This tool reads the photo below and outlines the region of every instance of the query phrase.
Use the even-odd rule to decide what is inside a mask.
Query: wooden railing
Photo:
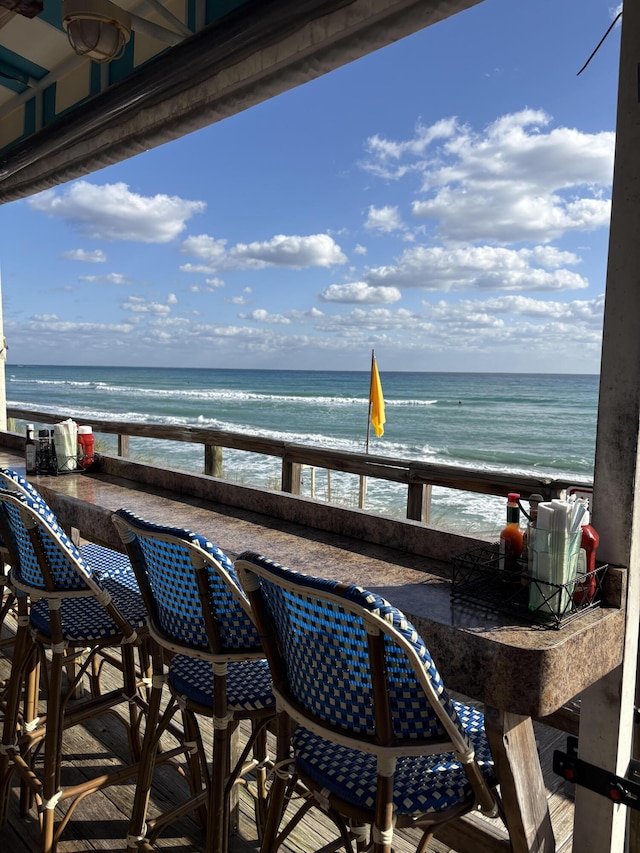
[[[203,446],[203,474],[222,477],[222,449],[226,448],[281,458],[281,490],[298,496],[301,492],[301,472],[304,465],[363,477],[407,484],[406,518],[427,523],[430,519],[431,489],[436,486],[483,494],[501,496],[514,491],[526,496],[532,493],[540,493],[546,501],[559,496],[571,483],[563,480],[429,463],[421,461],[321,448],[257,436],[201,427],[162,425],[134,422],[115,421],[82,417],[82,423],[93,427],[94,433],[117,435],[119,457],[129,457],[129,437],[187,442]],[[8,406],[7,418],[49,426],[61,418],[49,412]]]

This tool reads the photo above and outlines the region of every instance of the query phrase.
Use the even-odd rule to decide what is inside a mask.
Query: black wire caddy
[[[597,562],[595,571],[579,574],[566,583],[558,584],[528,576],[528,559],[519,558],[505,571],[498,543],[491,543],[452,557],[452,598],[485,604],[491,609],[514,615],[526,622],[540,625],[546,628],[560,628],[587,611],[601,606],[603,599],[602,587],[608,564]]]
[[[76,454],[63,455],[56,451],[53,430],[41,429],[35,439],[35,473],[55,475],[71,473],[80,473],[91,470],[95,463],[95,456],[93,452],[88,456],[79,445]]]

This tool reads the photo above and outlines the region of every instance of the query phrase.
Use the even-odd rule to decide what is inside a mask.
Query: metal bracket
[[[584,761],[578,758],[578,738],[570,735],[567,740],[567,754],[556,750],[553,756],[553,771],[568,781],[584,787],[606,797],[616,803],[640,810],[640,760],[631,760],[625,777],[621,777],[611,772]]]

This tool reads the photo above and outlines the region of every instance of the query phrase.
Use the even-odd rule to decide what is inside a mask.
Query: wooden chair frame
[[[405,618],[382,599],[357,588],[303,575],[248,551],[236,560],[235,567],[248,595],[272,673],[278,711],[277,742],[277,764],[291,767],[288,781],[285,772],[275,776],[261,853],[275,853],[303,814],[316,805],[337,823],[345,850],[352,851],[351,841],[355,841],[358,852],[391,853],[394,827],[419,827],[423,832],[416,853],[424,852],[438,826],[478,807],[492,818],[502,813],[495,791],[495,780],[489,785],[475,758],[474,749],[440,693],[414,641],[406,636],[414,630],[404,619],[406,631],[400,632],[387,614],[393,609],[395,623]],[[297,643],[308,648],[322,641],[303,627],[293,640],[294,630],[285,638],[280,632],[271,605],[280,607],[281,619],[289,625],[297,621],[296,607],[303,611],[307,603],[323,613],[324,629],[328,636],[339,612],[354,620],[366,634],[366,644],[357,646],[358,655],[368,658],[375,731],[369,735],[330,721],[330,709],[322,716],[292,688],[290,644]],[[297,725],[331,743],[374,756],[378,767],[375,806],[358,805],[321,786],[299,767],[290,744]],[[466,799],[440,811],[405,815],[397,814],[393,800],[396,763],[404,757],[434,755],[454,754],[469,781],[469,793]],[[441,735],[427,738],[400,737],[394,727],[394,711],[390,701],[387,642],[401,650],[440,725]],[[299,779],[311,794],[304,799],[300,811],[278,832],[289,794]],[[349,686],[349,663],[327,653],[327,666],[339,672],[338,678]],[[362,606],[369,595],[377,601],[375,607]],[[292,594],[291,610],[282,593]],[[339,704],[342,696],[335,694],[332,700]],[[375,612],[379,602],[384,612]]]
[[[46,506],[14,492],[0,491],[0,530],[11,551],[11,587],[17,592],[18,620],[11,673],[6,695],[6,708],[0,752],[0,820],[6,820],[12,777],[18,773],[21,784],[21,811],[25,815],[35,799],[39,811],[42,853],[55,853],[58,841],[79,802],[90,793],[135,777],[141,749],[141,714],[147,709],[135,667],[134,649],[144,641],[144,622],[134,626],[124,617],[110,596],[78,559],[78,553],[57,526]],[[126,727],[131,757],[128,765],[77,784],[61,787],[63,734],[66,729],[107,712],[116,715]],[[66,599],[98,600],[118,632],[93,641],[88,649],[86,640],[76,641],[66,633],[61,609]],[[94,689],[87,698],[69,703],[78,696],[78,685],[93,664],[97,655],[107,648],[117,649],[121,652],[122,686],[103,694],[92,678]],[[57,583],[44,542],[46,537],[49,549],[56,548],[70,570],[78,573],[77,589],[62,589]],[[42,586],[35,586],[21,577],[17,568],[29,547],[42,575]],[[43,599],[47,601],[50,632],[44,633],[32,624],[31,608]],[[18,517],[23,527],[22,544],[18,547],[15,527]],[[41,687],[47,712],[38,717]],[[67,807],[61,819],[56,821],[56,807],[64,803]],[[122,704],[127,706],[126,717],[118,711]],[[41,753],[42,770],[35,764]]]
[[[212,574],[226,587],[248,624],[252,625],[248,601],[229,573],[195,534],[148,523],[122,509],[112,516],[135,571],[148,613],[154,674],[152,695],[143,748],[143,760],[137,785],[127,848],[130,853],[136,850],[149,851],[164,828],[183,814],[195,810],[206,827],[206,848],[209,853],[227,853],[232,795],[235,785],[242,784],[250,791],[255,801],[258,833],[262,834],[266,813],[268,759],[266,730],[276,714],[273,706],[257,710],[230,708],[227,698],[227,674],[230,663],[265,660],[260,646],[233,648],[224,642],[216,616],[211,587]],[[162,544],[182,552],[181,563],[192,571],[207,639],[207,647],[193,645],[165,628],[149,572],[149,552],[145,553],[145,543]],[[182,711],[187,737],[198,745],[201,772],[206,786],[198,788],[198,758],[191,762],[190,774],[193,786],[190,797],[179,806],[151,821],[146,820],[156,755],[161,738],[178,710]],[[185,696],[180,696],[165,675],[165,664],[177,655],[187,656],[211,663],[213,686],[213,706],[203,704]],[[196,714],[211,718],[214,725],[212,767],[209,773],[207,757],[203,753]],[[251,722],[251,733],[239,756],[232,759],[232,738],[241,719]],[[168,682],[171,697],[163,713],[159,712],[163,687]],[[247,774],[253,771],[256,775],[255,786],[247,785]]]

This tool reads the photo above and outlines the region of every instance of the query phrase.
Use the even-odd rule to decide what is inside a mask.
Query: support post
[[[7,431],[6,385],[5,368],[7,353],[7,344],[4,336],[3,323],[2,296],[1,277],[0,278],[0,431]]]
[[[212,445],[204,445],[204,474],[218,478],[222,478],[223,474],[223,451],[220,446]]]
[[[429,523],[431,514],[432,485],[423,483],[410,483],[408,487],[407,510],[406,519],[419,521],[425,523]]]
[[[639,488],[640,410],[640,240],[640,100],[638,86],[640,63],[640,3],[625,3],[622,24],[615,157],[607,276],[594,483],[593,524],[600,534],[599,558],[607,562],[628,567],[624,655],[623,665],[582,693],[578,758],[624,777],[631,757],[640,611],[640,492]],[[576,787],[573,849],[617,853],[625,849],[626,808],[580,786]]]
[[[301,495],[301,464],[292,462],[283,457],[282,466],[281,487],[282,491],[290,494],[297,495]]]

